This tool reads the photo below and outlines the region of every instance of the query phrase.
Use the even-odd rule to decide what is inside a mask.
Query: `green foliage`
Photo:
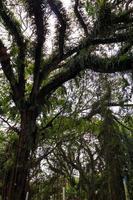
[[[68,185],[66,188],[66,194],[68,198],[73,198],[80,197],[84,200],[85,198],[102,200],[117,199],[119,195],[124,194],[121,182],[126,168],[128,179],[128,187],[131,198],[133,198],[133,166],[132,151],[133,140],[132,133],[133,127],[132,108],[125,108],[125,103],[132,102],[132,84],[128,74],[96,74],[91,71],[108,72],[121,71],[119,64],[122,64],[122,71],[127,64],[132,65],[132,58],[128,56],[133,54],[130,46],[127,50],[128,37],[124,33],[130,32],[129,36],[132,37],[132,11],[128,10],[128,5],[122,5],[121,2],[102,0],[97,0],[93,1],[89,0],[81,2],[74,11],[75,15],[71,14],[72,20],[60,1],[36,1],[18,0],[14,12],[19,11],[19,14],[13,12],[14,2],[8,1],[0,1],[0,21],[9,35],[8,40],[0,48],[0,60],[2,68],[0,72],[0,164],[0,196],[3,183],[7,177],[6,189],[8,189],[11,183],[16,184],[15,192],[23,189],[16,181],[26,177],[27,187],[33,200],[48,199],[52,196],[57,200],[61,199],[62,185],[62,180],[64,177]],[[126,51],[123,55],[119,53],[122,48],[126,46]],[[49,19],[55,20],[55,24],[52,28]],[[20,153],[25,154],[26,159],[23,161]],[[48,43],[51,39],[51,49],[49,49]],[[14,177],[14,171],[20,176]],[[22,30],[26,22],[26,30]],[[26,163],[24,170],[20,168]],[[75,170],[79,176],[75,178]],[[21,173],[26,171],[27,166],[27,171],[25,175]],[[113,107],[116,103],[117,110]],[[83,32],[87,32],[87,38]],[[17,126],[18,130],[16,134],[15,130]],[[84,19],[87,19],[87,26]],[[3,46],[10,46],[7,49]],[[113,51],[118,48],[118,52]],[[127,11],[123,11],[126,7]],[[116,196],[111,196],[115,193]],[[68,81],[73,78],[74,80]]]
[[[68,199],[73,199],[77,197],[77,191],[74,187],[72,188],[73,187],[68,187],[66,191],[66,195]]]
[[[124,61],[128,58],[127,55],[123,54],[125,55],[121,55],[119,58],[119,61]]]
[[[106,5],[104,4],[108,1],[106,0],[97,0],[97,3],[101,6]]]
[[[96,9],[95,5],[90,2],[91,1],[86,1],[86,10],[89,16],[94,16],[96,13]]]

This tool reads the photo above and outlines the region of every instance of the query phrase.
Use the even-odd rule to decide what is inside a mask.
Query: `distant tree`
[[[58,176],[64,177],[69,185],[67,192],[67,196],[72,197],[77,196],[83,199],[99,199],[103,200],[110,199],[125,199],[125,193],[123,185],[123,179],[129,175],[132,171],[131,160],[129,151],[131,151],[128,144],[129,140],[132,143],[130,136],[132,129],[128,124],[127,128],[124,119],[126,119],[131,111],[132,110],[125,111],[125,108],[131,106],[132,104],[121,103],[126,100],[124,95],[125,91],[121,90],[123,83],[121,78],[116,75],[116,80],[110,76],[102,75],[102,80],[100,75],[99,83],[97,84],[98,80],[93,81],[93,87],[91,82],[84,85],[84,78],[79,81],[80,86],[77,90],[75,86],[73,94],[69,95],[69,99],[75,99],[74,95],[77,95],[76,102],[72,104],[73,108],[71,110],[67,103],[67,108],[52,122],[52,126],[46,131],[48,131],[47,135],[48,137],[44,143],[44,153],[42,153],[42,157],[44,164],[49,170],[49,172],[54,173]],[[46,159],[45,154],[46,146],[50,137],[52,137],[53,145],[53,149],[51,150]],[[129,191],[132,191],[132,182],[130,185],[130,180],[132,180],[132,174],[127,181]],[[119,112],[116,112],[114,108],[111,112],[111,105],[119,105]],[[78,177],[75,179],[75,171],[78,171]],[[93,89],[96,81],[97,92]],[[86,89],[91,85],[90,94]],[[125,117],[119,113],[122,109]],[[119,85],[120,91],[116,87],[117,83]],[[49,144],[51,149],[52,143]],[[128,97],[130,93],[128,89]],[[120,103],[112,103],[115,102],[119,102],[120,99]],[[124,85],[124,90],[126,89]]]

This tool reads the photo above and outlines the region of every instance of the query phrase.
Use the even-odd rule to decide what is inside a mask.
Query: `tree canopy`
[[[0,153],[1,157],[0,161],[2,168],[0,172],[0,194],[3,200],[10,199],[10,200],[37,199],[42,198],[49,199],[52,193],[55,199],[61,198],[56,193],[56,182],[62,182],[62,177],[68,181],[68,199],[72,192],[72,198],[78,197],[85,199],[92,199],[96,200],[98,197],[102,200],[107,199],[120,200],[125,200],[127,195],[125,187],[129,188],[129,193],[132,197],[132,161],[131,157],[132,135],[132,84],[133,62],[133,52],[132,47],[133,41],[133,2],[130,0],[71,0],[70,5],[65,7],[65,1],[56,0],[6,0],[0,0],[0,90],[1,94],[0,99],[0,120],[1,118]],[[128,185],[123,182],[125,177],[124,170],[130,174]],[[79,173],[78,179],[73,178],[74,169]],[[51,177],[46,173],[49,178],[43,177],[47,170],[52,173]],[[40,192],[39,187],[44,187]],[[102,192],[105,186],[105,193]],[[43,170],[42,169],[42,163],[44,163]],[[57,184],[60,189],[61,184]]]

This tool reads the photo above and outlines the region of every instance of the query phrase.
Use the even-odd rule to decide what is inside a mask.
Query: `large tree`
[[[85,1],[73,0],[69,13],[60,0],[16,0],[13,2],[9,0],[0,0],[0,22],[1,26],[0,55],[1,71],[3,76],[7,79],[8,83],[9,98],[10,104],[8,110],[14,108],[18,118],[17,125],[19,125],[18,129],[14,128],[18,135],[18,140],[15,141],[15,148],[13,148],[14,162],[5,179],[3,194],[3,199],[17,200],[21,200],[25,198],[28,190],[29,184],[30,160],[32,152],[36,149],[39,133],[37,129],[37,119],[46,108],[50,97],[62,84],[76,77],[81,71],[90,70],[97,72],[104,73],[127,72],[132,71],[133,67],[132,51],[133,21],[133,14],[132,1],[128,0],[105,0]],[[51,41],[51,46],[47,43]],[[5,38],[6,33],[7,37]]]

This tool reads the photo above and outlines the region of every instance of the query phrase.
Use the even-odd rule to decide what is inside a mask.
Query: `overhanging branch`
[[[5,46],[4,45],[0,39],[0,61],[2,68],[3,71],[10,84],[12,91],[13,98],[16,104],[18,103],[19,95],[19,90],[17,81],[14,75],[10,61],[10,56],[7,52],[7,50]]]
[[[63,8],[61,1],[58,0],[57,2],[54,0],[48,0],[49,5],[51,9],[55,14],[58,20],[60,25],[59,30],[59,42],[58,40],[59,46],[59,56],[62,57],[64,53],[64,46],[65,38],[66,30],[67,22],[65,10]]]
[[[132,57],[128,57],[123,60],[120,60],[118,57],[114,58],[115,57],[107,59],[101,58],[98,56],[87,55],[87,51],[86,54],[84,51],[84,55],[78,54],[80,55],[76,56],[69,62],[64,65],[64,71],[56,75],[55,76],[50,82],[41,89],[39,94],[38,97],[38,104],[43,104],[44,101],[46,96],[50,95],[53,92],[64,83],[69,80],[74,78],[76,76],[82,71],[87,69],[92,70],[96,72],[105,73],[112,73],[119,72],[128,71],[133,69],[133,59]]]
[[[79,5],[79,0],[75,0],[74,11],[75,14],[78,20],[78,21],[83,29],[86,36],[88,36],[89,33],[88,32],[87,26],[84,21],[83,18],[78,9]]]
[[[127,33],[114,34],[114,35],[110,37],[100,38],[93,38],[93,36],[90,37],[90,36],[85,39],[81,41],[79,45],[70,50],[60,58],[58,54],[53,57],[53,59],[49,59],[51,60],[43,67],[45,70],[41,72],[41,78],[42,80],[45,74],[44,71],[48,73],[47,74],[54,70],[61,67],[58,65],[63,61],[70,57],[71,56],[76,53],[79,53],[83,48],[83,50],[90,47],[91,46],[98,45],[103,44],[101,45],[106,45],[116,43],[126,42],[131,44],[132,38],[133,38],[133,34],[131,32],[127,32]]]
[[[2,0],[0,0],[0,17],[2,20],[5,27],[9,32],[12,35],[13,39],[16,43],[18,47],[18,63],[20,63],[21,64],[17,66],[18,74],[18,80],[19,90],[21,91],[21,95],[24,96],[24,89],[25,85],[24,76],[24,71],[25,65],[24,63],[25,59],[26,45],[25,40],[23,34],[21,30],[21,27],[18,21],[15,17],[13,13],[7,8]],[[12,72],[12,77],[13,75],[13,70]],[[10,82],[9,77],[7,77]],[[8,65],[9,67],[9,62]]]

